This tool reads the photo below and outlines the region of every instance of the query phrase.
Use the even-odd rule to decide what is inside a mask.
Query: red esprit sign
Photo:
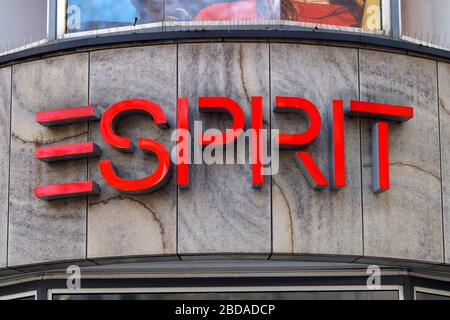
[[[308,182],[314,189],[323,189],[329,187],[333,190],[338,190],[346,186],[346,174],[344,120],[345,115],[376,119],[372,131],[372,179],[373,191],[377,193],[390,189],[389,172],[389,124],[408,121],[413,118],[414,112],[412,107],[357,101],[350,101],[345,108],[343,100],[333,100],[330,110],[330,173],[327,179],[309,152],[301,150],[316,139],[320,133],[322,126],[321,114],[312,102],[300,97],[276,97],[275,113],[299,114],[307,119],[309,125],[305,132],[293,134],[278,133],[274,136],[276,145],[280,148],[293,150],[295,159],[301,171]],[[98,161],[101,174],[107,184],[122,193],[141,194],[153,192],[164,186],[171,178],[172,170],[169,152],[164,145],[152,139],[140,138],[135,148],[129,138],[118,135],[116,129],[120,121],[127,116],[137,114],[149,114],[160,129],[168,129],[169,125],[163,109],[151,100],[134,99],[120,102],[109,107],[101,117],[92,106],[63,109],[37,113],[35,121],[46,127],[65,125],[86,121],[100,120],[100,132],[106,143],[122,152],[132,152],[136,147],[144,152],[153,154],[157,157],[158,165],[155,171],[147,177],[135,180],[124,179],[116,173],[112,161],[107,159]],[[201,133],[197,142],[202,146],[223,146],[234,142],[244,133],[245,115],[240,105],[230,98],[222,97],[199,97],[198,102],[199,112],[227,113],[233,120],[232,126],[223,133],[217,134]],[[179,98],[177,105],[177,148],[175,165],[177,186],[189,188],[190,146],[191,142],[183,132],[189,132],[189,102],[187,98]],[[262,97],[251,97],[251,141],[252,179],[254,187],[261,187],[265,182],[263,168],[264,137],[263,133],[263,104]],[[45,162],[65,161],[100,156],[101,152],[99,146],[92,142],[77,144],[36,148],[36,158]],[[101,193],[98,184],[92,181],[86,181],[35,187],[35,196],[43,200],[53,200],[95,195]]]

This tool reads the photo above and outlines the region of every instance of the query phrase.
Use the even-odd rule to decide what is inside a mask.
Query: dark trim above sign
[[[162,31],[141,33],[121,34],[114,34],[52,41],[47,44],[6,55],[0,57],[0,65],[56,52],[70,50],[118,44],[130,44],[142,42],[165,41],[171,41],[213,39],[223,40],[226,39],[238,39],[297,40],[308,40],[325,41],[357,44],[363,46],[371,45],[390,49],[401,50],[418,54],[430,55],[441,59],[450,60],[450,51],[425,46],[407,41],[379,35],[331,31],[305,30],[186,30],[184,31]]]

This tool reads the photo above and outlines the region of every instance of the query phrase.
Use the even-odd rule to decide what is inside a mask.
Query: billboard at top
[[[402,36],[425,42],[425,43],[450,50],[450,21],[449,17],[450,13],[450,1],[446,0],[429,0],[425,1],[419,0],[409,0],[405,1],[401,1],[401,16]]]
[[[167,21],[227,21],[231,23],[240,21],[283,20],[321,25],[329,25],[376,30],[381,28],[381,11],[380,0],[326,0],[322,1],[312,0],[68,0],[67,17],[67,32],[77,32],[146,24]]]

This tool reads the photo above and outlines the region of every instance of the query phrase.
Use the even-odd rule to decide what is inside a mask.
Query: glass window
[[[194,1],[190,0],[166,0],[166,21],[190,21],[245,21],[268,20],[278,20],[280,17],[280,0],[198,0]]]
[[[432,45],[444,48],[450,48],[450,1],[446,0],[408,0],[406,1],[401,1],[401,17],[402,35],[412,39],[419,40]]]
[[[154,22],[159,22],[163,20],[163,16],[164,0],[72,0],[68,0],[67,15],[67,33],[93,30],[104,29],[142,24],[146,24]]]
[[[377,30],[381,29],[381,7],[380,0],[328,0],[324,1],[306,0],[281,0],[281,19],[308,23],[360,28],[372,30]]]
[[[241,21],[286,20],[317,25],[329,25],[377,30],[381,29],[381,0],[326,0],[318,2],[314,0],[68,0],[67,15],[67,32],[75,32],[145,24],[166,21],[170,22],[179,21],[202,21],[206,22],[227,21],[231,24]]]
[[[0,300],[22,300],[20,301],[36,300],[36,295],[38,294],[34,291],[32,292],[30,292],[13,294],[5,296],[0,296]]]
[[[0,0],[0,53],[16,49],[47,38],[47,0]]]
[[[437,290],[429,289],[421,288],[423,289],[416,290],[416,300],[450,300],[450,292],[443,291]]]
[[[166,0],[166,20],[222,21],[275,20],[288,20],[307,23],[353,27],[369,29],[381,29],[381,11],[380,0],[326,0],[318,2],[317,0],[199,0],[195,1],[189,0]]]
[[[399,296],[398,291],[318,291],[316,292],[312,291],[306,292],[249,292],[205,293],[134,293],[100,294],[55,294],[52,296],[53,300],[398,300]]]

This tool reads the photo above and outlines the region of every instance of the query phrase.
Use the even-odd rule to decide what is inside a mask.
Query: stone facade
[[[5,178],[9,176],[9,159],[10,137],[10,116],[11,94],[11,67],[0,69],[0,108],[1,112],[0,119],[0,128],[1,132],[0,147],[0,164],[1,176]],[[7,243],[8,221],[8,198],[9,180],[7,179],[3,181],[0,187],[0,268],[6,267],[7,263]]]
[[[372,260],[418,262],[435,265],[450,263],[449,162],[450,153],[445,146],[449,145],[450,65],[428,59],[364,49],[289,43],[212,42],[157,45],[102,50],[47,58],[0,68],[0,105],[1,111],[0,167],[2,183],[0,189],[0,268],[11,267],[15,268],[54,262],[152,258],[185,259],[207,257],[249,257],[263,259],[325,259],[331,261],[359,261]],[[109,187],[100,176],[97,159],[70,161],[52,164],[43,163],[34,158],[35,147],[93,141],[102,148],[102,159],[111,159],[123,178],[137,178],[147,176],[155,167],[154,158],[139,151],[125,154],[113,149],[102,140],[97,122],[45,129],[35,122],[35,112],[92,104],[102,113],[113,103],[132,98],[150,99],[164,108],[171,129],[176,127],[176,103],[178,97],[189,97],[191,129],[196,121],[202,120],[203,129],[228,127],[232,122],[225,114],[199,114],[197,104],[198,96],[227,96],[238,102],[246,115],[246,127],[251,127],[251,96],[262,96],[264,127],[287,133],[302,132],[308,123],[298,115],[274,114],[275,96],[302,96],[314,103],[323,116],[321,135],[307,148],[326,177],[329,172],[328,114],[334,99],[358,100],[414,106],[416,116],[407,123],[390,125],[390,151],[391,191],[375,195],[371,189],[371,120],[349,118],[345,120],[347,174],[347,187],[339,191],[316,191],[310,188],[294,160],[292,151],[281,151],[280,170],[259,189],[252,188],[250,165],[191,165],[189,189],[177,189],[175,177],[159,191],[146,195],[123,195]],[[88,180],[97,181],[102,191],[100,196],[61,201],[45,202],[34,198],[34,186]],[[161,141],[169,150],[176,144],[171,139],[172,130],[157,129],[150,117],[134,116],[123,120],[118,130],[123,135],[130,136],[135,145],[139,136]]]
[[[88,258],[110,258],[127,256],[176,255],[176,184],[174,179],[162,189],[152,194],[137,196],[123,195],[108,187],[101,177],[98,165],[98,159],[90,159],[89,164],[89,178],[99,183],[102,190],[100,197],[90,197],[88,208]],[[176,127],[176,100],[177,96],[176,83],[176,44],[159,47],[155,46],[101,51],[91,53],[90,68],[90,104],[103,111],[114,103],[133,98],[138,98],[152,100],[163,108],[172,128]],[[101,137],[98,123],[93,123],[90,127],[90,139],[102,148],[102,158],[111,160],[118,169],[120,175],[125,178],[142,178],[154,170],[155,160],[138,150],[134,153],[122,153],[108,146]],[[130,136],[135,146],[139,137],[156,139],[161,142],[170,150],[174,143],[170,141],[171,130],[161,130],[155,125],[150,117],[134,116],[122,121],[119,130],[122,135]]]
[[[267,259],[271,250],[271,223],[270,184],[268,183],[260,189],[251,188],[251,165],[193,165],[191,173],[191,185],[189,189],[179,190],[178,208],[179,222],[179,240],[178,247],[181,255],[221,254],[261,254]],[[205,129],[212,128],[223,129],[230,125],[225,115],[201,115],[196,107],[198,96],[220,96],[231,97],[240,104],[244,111],[247,129],[251,126],[251,96],[263,96],[263,120],[267,125],[270,119],[269,100],[269,47],[263,44],[226,44],[188,44],[179,46],[179,96],[190,98],[190,122],[193,129],[193,122],[201,120]]]
[[[274,244],[274,254],[314,254],[360,256],[363,254],[362,242],[361,178],[359,121],[347,119],[346,124],[347,187],[339,191],[322,190],[316,191],[310,187],[294,160],[294,152],[282,150],[280,158],[280,172],[273,177],[272,189]],[[271,90],[273,99],[277,96],[294,96],[303,97],[313,102],[322,114],[322,129],[319,137],[304,150],[309,151],[324,174],[328,177],[329,165],[329,129],[327,121],[334,98],[348,101],[358,99],[358,53],[356,49],[286,44],[271,44],[272,77]],[[272,128],[288,133],[305,131],[306,122],[301,117],[282,114],[272,114]]]
[[[414,118],[405,124],[390,124],[390,166],[391,190],[382,194],[373,194],[371,186],[371,134],[372,120],[363,120],[362,128],[363,203],[365,252],[367,256],[396,258],[439,263],[443,260],[441,185],[440,157],[436,62],[424,59],[399,55],[361,50],[360,57],[361,100],[402,105],[414,106]]]
[[[439,95],[439,105],[440,131],[441,150],[442,178],[443,206],[444,235],[445,261],[446,263],[450,263],[450,147],[449,149],[450,143],[450,64],[444,63],[438,63]]]

